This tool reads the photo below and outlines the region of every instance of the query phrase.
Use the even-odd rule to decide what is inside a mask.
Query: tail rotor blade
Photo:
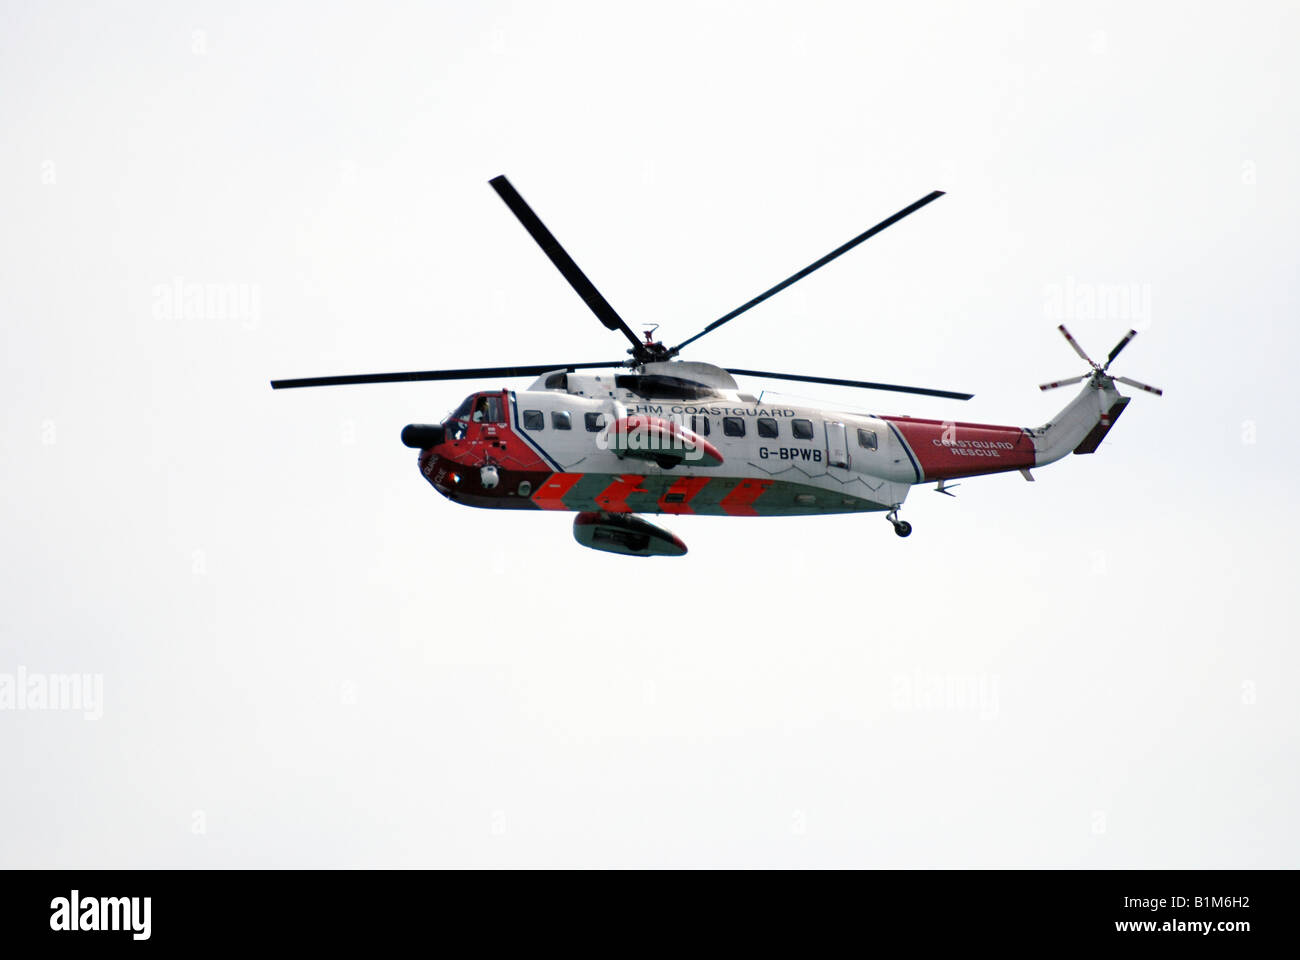
[[[1097,364],[1088,356],[1063,324],[1060,324],[1058,328],[1072,348],[1080,357],[1092,367],[1097,369]]]
[[[1074,384],[1084,380],[1091,374],[1082,375],[1058,381],[1051,382],[1040,385],[1040,390],[1045,391]]]
[[[1136,330],[1130,329],[1128,332],[1110,352],[1103,370],[1108,369],[1112,362],[1127,345],[1137,334]]]
[[[1116,376],[1112,378],[1116,381],[1161,397],[1164,393],[1160,388],[1153,387],[1129,378]]]

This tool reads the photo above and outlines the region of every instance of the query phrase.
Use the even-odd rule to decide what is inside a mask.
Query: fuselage
[[[647,364],[642,373],[587,376],[558,372],[541,377],[527,391],[495,390],[472,395],[446,421],[443,442],[420,451],[421,472],[438,491],[457,503],[490,508],[745,516],[788,516],[894,510],[913,484],[1035,466],[1035,438],[1023,428],[851,413],[759,400],[740,391],[726,372],[704,364]],[[618,431],[662,424],[661,441],[670,430],[689,447],[684,451],[639,447]]]

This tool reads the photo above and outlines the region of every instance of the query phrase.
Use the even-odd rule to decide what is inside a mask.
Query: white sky
[[[0,866],[711,865],[1219,867],[1300,865],[1296,606],[1294,390],[1300,232],[1297,11],[1287,4],[896,5],[891,4],[214,4],[5,4],[0,32],[0,308],[4,319],[1,673],[103,674],[103,719],[72,712],[0,711]],[[1036,425],[1071,398],[1035,384],[1082,372],[1048,309],[1052,289],[1131,285],[1151,307],[1140,316],[1072,306],[1071,330],[1099,357],[1133,324],[1142,330],[1115,370],[1167,389],[1164,399],[1139,395],[1098,453],[1045,468],[1031,486],[1015,474],[964,482],[955,501],[917,487],[903,512],[917,530],[902,542],[879,516],[779,520],[667,519],[692,550],[684,560],[633,561],[581,549],[566,515],[471,511],[436,495],[397,436],[406,422],[436,420],[479,383],[375,386],[272,394],[270,377],[617,358],[625,346],[591,317],[485,182],[506,172],[622,315],[675,342],[932,188],[950,195],[691,348],[689,360],[972,390],[969,404],[800,386],[785,389],[871,410]],[[161,292],[178,281],[248,290],[255,316],[177,315]]]

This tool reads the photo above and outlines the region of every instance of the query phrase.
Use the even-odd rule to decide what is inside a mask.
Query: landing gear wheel
[[[900,537],[906,537],[910,535],[912,531],[912,525],[906,521],[899,520],[897,514],[900,505],[896,505],[886,514],[886,518],[894,527],[896,535]]]

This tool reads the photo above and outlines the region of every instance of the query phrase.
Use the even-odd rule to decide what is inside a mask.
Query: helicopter
[[[1108,372],[1112,362],[1137,334],[1130,329],[1101,364],[1091,359],[1062,323],[1058,329],[1088,368],[1082,375],[1039,385],[1044,391],[1083,382],[1082,390],[1047,425],[1031,428],[887,415],[867,415],[763,399],[739,388],[737,376],[869,389],[966,401],[971,393],[876,382],[734,368],[678,359],[683,349],[944,195],[936,189],[671,347],[653,338],[658,326],[649,326],[640,338],[616,312],[504,175],[488,183],[604,327],[628,339],[627,359],[604,362],[557,363],[272,380],[272,389],[419,381],[536,379],[525,389],[486,388],[468,396],[441,423],[410,423],[400,432],[403,444],[418,451],[419,471],[435,490],[453,502],[481,508],[576,512],[572,533],[580,545],[627,556],[683,556],[688,548],[677,536],[640,515],[763,517],[882,512],[899,537],[909,537],[913,526],[898,516],[911,487],[926,484],[951,497],[954,479],[1014,471],[1033,481],[1031,470],[1074,454],[1093,454],[1131,400],[1116,389],[1117,382],[1159,396],[1163,390]]]

